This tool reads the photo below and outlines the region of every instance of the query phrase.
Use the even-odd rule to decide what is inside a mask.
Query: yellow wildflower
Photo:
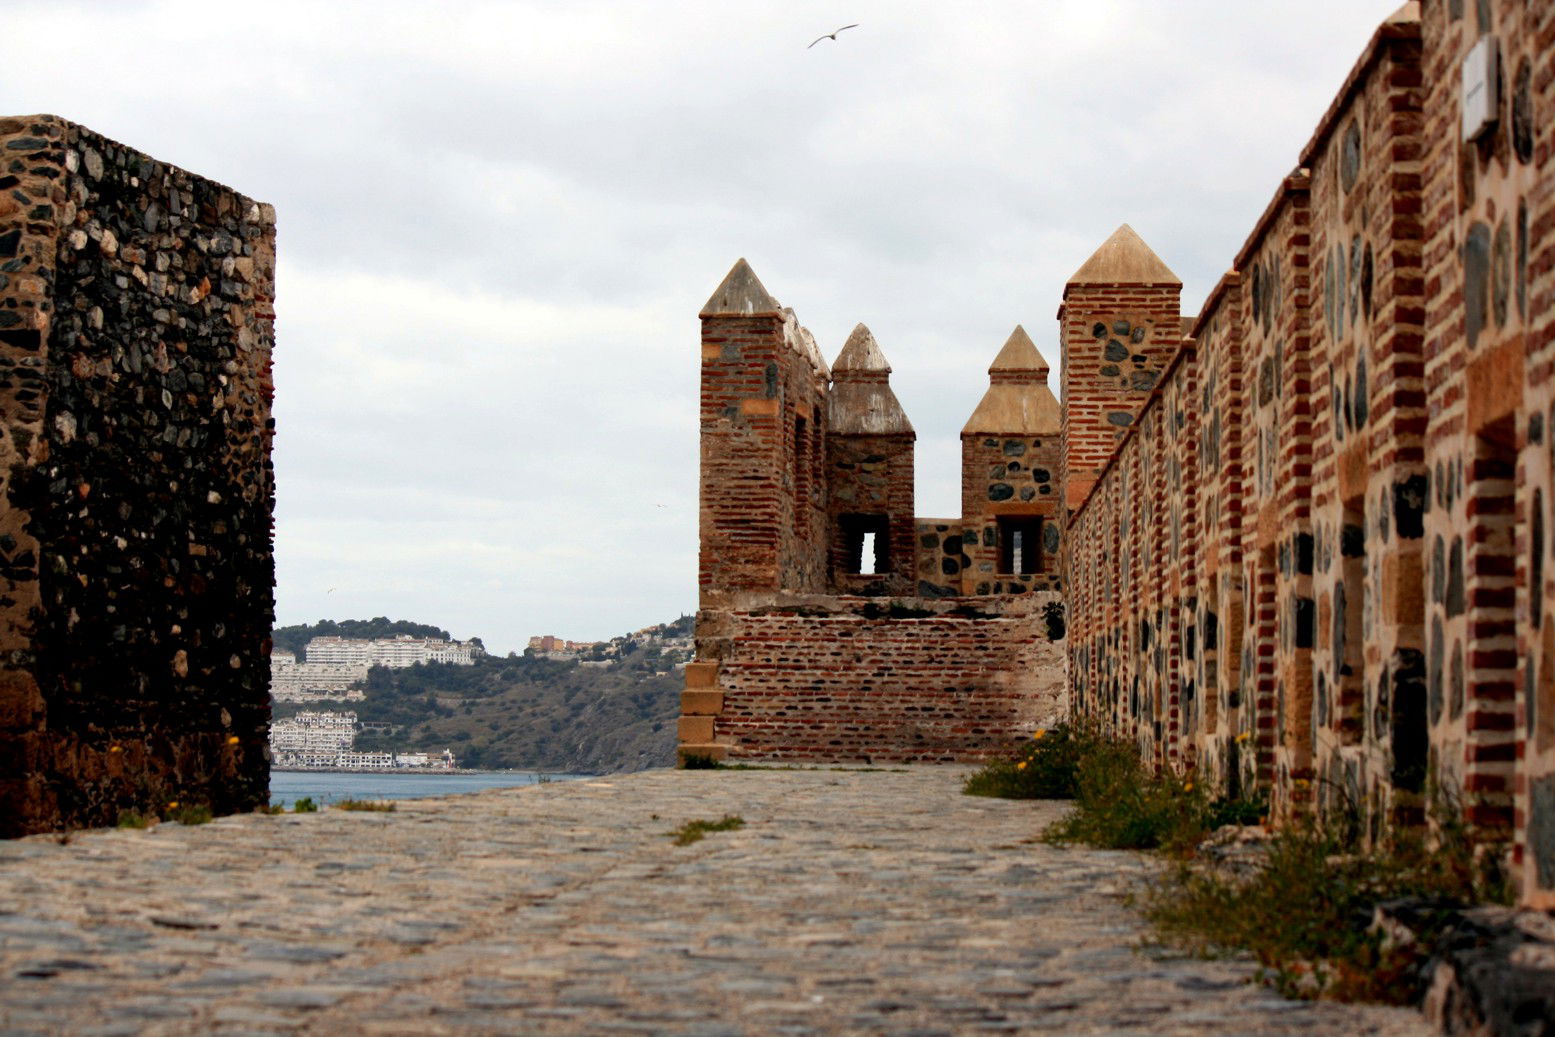
[[[1021,760],[1017,766],[1017,770],[1024,770],[1027,766],[1027,761]]]
[[[122,747],[118,745],[112,745],[109,749],[109,753],[117,753],[122,752]]]
[[[1190,781],[1184,784],[1184,791],[1188,791],[1190,792],[1193,790],[1194,786],[1193,782]]]
[[[1046,729],[1038,729],[1033,735],[1033,740],[1039,740],[1043,738],[1046,733]]]
[[[171,810],[176,809],[179,805],[178,801],[170,801],[167,805],[167,809]]]
[[[1246,743],[1251,737],[1251,732],[1244,732],[1238,735],[1237,734],[1235,741],[1239,743]]]
[[[241,740],[239,736],[233,735],[228,737],[227,744],[234,746],[239,744]]]

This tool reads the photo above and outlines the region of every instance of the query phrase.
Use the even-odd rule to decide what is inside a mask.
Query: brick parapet
[[[1040,726],[1049,726],[1063,715],[1061,642],[1049,641],[1042,608],[1053,597],[901,599],[814,595],[742,595],[728,608],[701,611],[697,624],[698,664],[715,667],[720,712],[699,720],[683,714],[682,753],[705,751],[720,758],[862,762],[940,762],[978,760],[1008,752]]]

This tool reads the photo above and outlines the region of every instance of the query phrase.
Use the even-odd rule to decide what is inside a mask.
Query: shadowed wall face
[[[170,801],[209,804],[218,814],[250,808],[267,800],[268,650],[273,611],[271,422],[274,210],[53,116],[0,120],[0,170],[7,196],[0,215],[0,394],[4,423],[0,451],[0,577],[0,833],[11,835],[66,826],[112,824],[123,810],[160,810]]]

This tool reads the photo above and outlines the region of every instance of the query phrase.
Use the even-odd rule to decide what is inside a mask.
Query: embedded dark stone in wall
[[[1115,426],[1124,427],[1130,426],[1133,422],[1133,418],[1132,414],[1125,412],[1111,412],[1107,414],[1107,422]]]
[[[1113,377],[1121,375],[1121,369],[1112,363],[1104,366],[1100,369],[1100,374],[1105,377]]]
[[[1407,539],[1417,539],[1424,536],[1424,516],[1429,500],[1429,489],[1427,477],[1422,472],[1395,483],[1393,489],[1393,507],[1394,527],[1399,537]]]
[[[1449,680],[1449,715],[1453,720],[1461,717],[1465,704],[1466,689],[1463,646],[1461,641],[1454,641]]]
[[[1509,303],[1512,286],[1512,255],[1511,234],[1504,216],[1496,228],[1493,246],[1491,303],[1493,318],[1497,327],[1504,327],[1508,317]]]
[[[1008,484],[1000,482],[989,486],[988,495],[989,500],[997,502],[1011,499],[1015,493],[1014,488]]]
[[[1299,649],[1309,649],[1314,646],[1315,604],[1312,598],[1298,595],[1294,600],[1295,647]]]
[[[1555,775],[1549,775],[1530,781],[1530,800],[1528,826],[1529,847],[1535,858],[1537,880],[1540,886],[1547,889],[1555,888]]]
[[[1043,524],[1043,544],[1046,551],[1051,554],[1056,554],[1060,546],[1060,534],[1058,524],[1051,522]]]
[[[1525,164],[1533,160],[1534,152],[1534,116],[1531,92],[1531,66],[1525,57],[1515,75],[1511,106],[1511,137],[1513,149],[1519,161]]]
[[[1357,429],[1363,428],[1369,417],[1369,392],[1365,359],[1363,355],[1358,361],[1354,378],[1354,398],[1353,402],[1354,422]]]
[[[1476,221],[1470,228],[1463,246],[1465,333],[1468,346],[1474,349],[1479,335],[1486,325],[1489,290],[1491,253],[1491,230],[1485,223]]]
[[[1359,174],[1362,155],[1360,133],[1357,123],[1353,120],[1347,125],[1342,139],[1339,165],[1342,187],[1347,194],[1354,186]]]
[[[18,229],[0,235],[0,258],[8,258],[17,256],[20,247],[22,232]]]
[[[1104,357],[1107,361],[1115,363],[1128,359],[1130,352],[1121,342],[1114,339],[1108,341],[1104,349]]]
[[[1365,532],[1363,527],[1357,524],[1346,524],[1341,528],[1340,543],[1341,556],[1347,558],[1354,558],[1365,557]]]
[[[1445,594],[1445,604],[1447,615],[1452,618],[1462,614],[1465,610],[1465,583],[1463,543],[1461,537],[1454,537],[1451,544],[1447,569],[1447,582]]]
[[[1433,725],[1440,722],[1444,706],[1443,686],[1445,657],[1444,632],[1441,617],[1437,616],[1433,620],[1430,634],[1428,680],[1430,721]]]
[[[1295,553],[1295,563],[1297,574],[1311,575],[1313,571],[1314,541],[1312,534],[1308,533],[1299,533],[1294,537]]]
[[[1003,445],[1002,450],[1005,455],[1014,457],[1023,456],[1026,451],[1026,446],[1024,442],[1020,440],[1006,440]]]
[[[1529,257],[1529,235],[1527,200],[1520,200],[1518,208],[1515,271],[1515,291],[1517,310],[1520,317],[1526,316],[1527,308],[1527,280]]]
[[[1275,392],[1274,366],[1272,360],[1267,357],[1260,363],[1258,381],[1258,402],[1260,407],[1269,404],[1273,400]]]
[[[1100,339],[1106,338],[1108,334],[1106,323],[1098,322],[1093,325],[1092,330],[1093,337]]]
[[[1423,786],[1427,769],[1428,743],[1428,729],[1426,720],[1424,672],[1425,668],[1423,654],[1413,649],[1401,649],[1395,653],[1392,666],[1393,680],[1391,718],[1392,722],[1391,739],[1393,755],[1391,779],[1395,787],[1408,791],[1419,792]]]

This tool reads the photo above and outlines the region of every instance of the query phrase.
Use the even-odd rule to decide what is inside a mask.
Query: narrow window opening
[[[857,575],[877,575],[891,572],[887,515],[845,515],[840,517],[844,551],[844,568],[846,573]]]
[[[876,552],[877,534],[873,532],[865,532],[861,544],[859,570],[859,574],[872,575],[876,573]]]
[[[999,570],[1001,574],[1022,575],[1036,574],[1043,571],[1041,518],[1022,516],[1004,516],[998,518]]]

